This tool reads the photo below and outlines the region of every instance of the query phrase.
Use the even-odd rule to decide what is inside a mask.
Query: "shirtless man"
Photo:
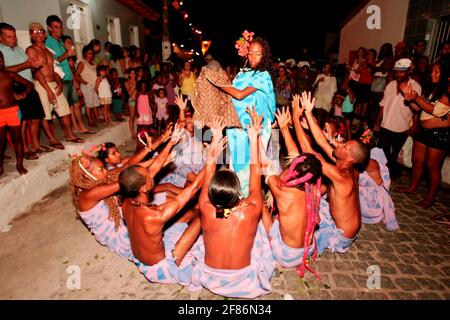
[[[345,143],[334,143],[335,147],[330,144],[312,114],[314,107],[315,99],[311,99],[311,93],[303,92],[301,98],[295,95],[293,103],[293,112],[294,124],[299,142],[303,151],[310,153],[314,152],[307,138],[300,121],[303,111],[307,120],[309,127],[316,142],[336,165],[329,164],[323,157],[316,153],[316,157],[321,161],[323,174],[330,179],[331,183],[328,189],[328,202],[321,201],[321,223],[316,235],[318,243],[319,254],[328,248],[334,252],[346,253],[358,235],[361,225],[361,213],[359,199],[358,185],[359,173],[355,168],[359,166],[364,167],[369,158],[369,150],[359,140],[351,140]],[[303,109],[299,108],[301,102]]]
[[[28,160],[34,160],[39,158],[37,153],[48,152],[53,150],[47,147],[41,146],[39,140],[39,136],[40,124],[45,116],[44,111],[38,93],[33,89],[30,95],[19,101],[19,109],[21,114],[22,132],[22,136],[24,148],[24,158]],[[6,70],[17,73],[28,81],[33,82],[32,70],[40,68],[42,64],[38,61],[29,59],[24,50],[17,45],[17,39],[15,27],[5,23],[0,23],[0,50],[4,55]],[[31,144],[31,149],[28,148],[29,141]],[[28,138],[28,131],[31,139]]]
[[[46,33],[43,26],[38,23],[31,23],[29,27],[32,45],[27,48],[26,52],[30,59],[36,59],[42,63],[42,67],[34,74],[35,82],[35,88],[39,95],[44,108],[45,116],[44,126],[49,126],[49,123],[52,119],[52,112],[55,111],[60,118],[66,138],[68,142],[83,143],[84,141],[74,135],[70,125],[70,116],[71,112],[66,98],[62,93],[63,88],[62,81],[58,74],[54,70],[54,59],[52,54],[45,46]],[[57,138],[53,135],[49,137],[50,146],[59,149],[64,149],[64,146],[55,139]],[[50,130],[44,130],[47,132]]]
[[[27,170],[23,166],[24,148],[21,133],[21,125],[18,114],[19,110],[17,99],[22,99],[27,95],[31,93],[33,89],[33,84],[15,73],[5,70],[5,63],[3,54],[0,50],[0,176],[4,173],[3,162],[7,131],[9,131],[14,146],[16,157],[16,170],[22,175],[26,174]],[[15,81],[25,86],[26,88],[25,92],[16,97],[13,91]]]
[[[271,215],[268,210],[263,210],[263,221],[267,230],[270,234],[270,241],[273,253],[275,258],[280,265],[284,267],[293,267],[301,265],[306,257],[312,254],[313,250],[308,250],[309,245],[313,249],[312,236],[315,225],[312,224],[311,215],[315,215],[313,211],[307,212],[306,192],[310,192],[311,195],[316,197],[315,201],[320,201],[320,190],[316,190],[321,186],[317,182],[321,177],[322,173],[320,161],[312,154],[304,154],[300,155],[298,148],[293,139],[289,131],[289,125],[291,121],[290,113],[284,108],[276,113],[277,122],[286,144],[288,154],[294,159],[290,166],[284,170],[280,175],[270,167],[270,163],[265,171],[266,179],[268,185],[276,202],[278,210],[278,218],[273,223]],[[305,191],[305,182],[315,186],[310,190]],[[308,251],[307,255],[303,255],[305,247]],[[305,234],[308,235],[305,242]]]
[[[158,206],[150,206],[148,194],[154,187],[154,172],[159,172],[136,166],[131,166],[123,171],[119,177],[120,190],[124,199],[123,207],[123,213],[129,232],[133,254],[136,258],[135,262],[139,269],[149,281],[161,283],[177,283],[187,285],[190,280],[192,266],[188,260],[185,264],[183,259],[197,240],[201,230],[199,217],[193,211],[189,211],[179,219],[169,228],[163,231],[166,224],[179,213],[194,196],[203,184],[204,170],[199,174],[194,182],[177,195],[175,199]],[[179,139],[179,134],[174,134],[168,145],[163,152],[166,158],[169,154],[171,147],[176,144]]]
[[[192,275],[192,285],[191,290],[198,290],[202,286],[216,294],[229,297],[248,298],[254,298],[271,292],[270,280],[273,274],[275,266],[267,235],[263,225],[260,221],[263,204],[260,171],[261,167],[258,152],[258,138],[262,122],[255,109],[251,110],[246,108],[252,119],[251,124],[247,129],[250,145],[250,173],[249,196],[244,199],[240,199],[240,180],[232,170],[221,170],[216,173],[216,153],[209,151],[207,157],[205,178],[199,202],[201,214],[202,229],[204,242],[204,251],[196,253],[197,262]],[[212,124],[213,134],[212,146],[217,145],[218,154],[224,143],[224,139],[220,140],[220,134],[225,125],[222,121],[220,126],[215,120],[216,124]]]

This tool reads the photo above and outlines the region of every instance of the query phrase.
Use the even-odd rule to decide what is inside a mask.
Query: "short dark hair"
[[[139,195],[139,190],[146,182],[146,177],[144,176],[136,170],[140,166],[136,165],[133,165],[121,172],[119,176],[119,180],[120,192],[123,199],[133,198]]]
[[[136,68],[130,67],[132,68],[128,68],[126,71],[126,74],[129,74],[134,71],[135,72],[136,72]]]
[[[110,68],[108,73],[110,76],[114,73],[118,73],[118,70],[115,68]]]
[[[5,30],[14,31],[15,33],[16,29],[11,25],[6,23],[0,23],[0,34],[2,34],[4,29]]]
[[[108,153],[111,148],[117,147],[114,143],[110,142],[107,142],[103,145],[105,145],[104,151],[103,148],[97,153],[97,158],[104,164],[106,164],[106,160],[108,157]],[[100,66],[96,68],[98,73],[99,71]],[[102,66],[105,67],[106,69],[106,66]]]
[[[82,52],[82,56],[84,57],[88,52],[89,51],[93,51],[92,47],[91,47],[88,45],[87,45],[83,47]]]
[[[211,203],[216,209],[216,218],[223,218],[224,209],[230,209],[235,207],[238,203],[240,199],[240,182],[238,176],[233,172],[229,170],[221,170],[216,172],[211,181],[208,188],[208,196]]]
[[[64,42],[67,40],[69,40],[69,39],[73,41],[72,37],[71,37],[67,35],[62,35],[61,37],[61,41]]]
[[[351,148],[351,152],[353,159],[354,157],[353,167],[360,172],[362,172],[366,169],[370,159],[370,151],[369,147],[359,140],[351,140],[356,142],[356,147]]]
[[[165,88],[160,88],[157,90],[157,94],[159,97],[159,93],[162,91],[163,92],[165,96],[167,96],[167,92]]]
[[[96,69],[97,73],[97,76],[100,76],[100,72],[103,71],[108,71],[108,67],[105,65],[98,65]],[[114,146],[115,148],[115,145]]]
[[[53,22],[57,22],[61,24],[62,24],[62,20],[57,16],[55,15],[51,15],[47,17],[46,22],[46,24],[49,28]]]
[[[140,89],[143,83],[144,84],[145,84],[148,92],[149,88],[149,84],[148,81],[144,80],[139,80],[136,85],[137,91],[140,91]]]
[[[92,39],[89,43],[88,45],[91,46],[97,45],[101,45],[101,44],[100,40],[96,39]]]

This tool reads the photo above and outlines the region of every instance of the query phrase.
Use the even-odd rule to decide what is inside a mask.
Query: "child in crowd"
[[[125,88],[127,92],[128,96],[129,119],[129,121],[130,131],[133,138],[135,138],[136,137],[135,128],[136,107],[135,109],[136,103],[136,96],[137,92],[136,81],[136,76],[137,76],[135,68],[129,68],[126,73],[127,73],[127,80],[125,83]]]
[[[112,96],[112,110],[114,114],[116,121],[120,122],[124,121],[123,116],[124,95],[124,91],[123,86],[119,78],[117,69],[113,68],[109,70],[109,82],[111,86]]]
[[[342,106],[344,99],[345,101],[346,92],[344,91],[338,90],[334,95],[332,101],[332,108],[330,111],[330,115],[334,116],[332,117],[337,117],[341,118],[342,116]]]
[[[358,83],[353,80],[350,80],[346,89],[347,94],[342,105],[342,116],[343,116],[346,129],[347,133],[347,140],[350,140],[352,136],[351,132],[351,128],[354,116],[354,106],[356,98],[356,88],[358,84]]]
[[[97,77],[95,88],[98,95],[100,103],[103,107],[104,117],[106,124],[110,125],[112,122],[111,114],[110,110],[112,102],[112,94],[110,85],[107,78],[107,67],[103,65],[99,65],[97,68],[97,73],[98,79]]]
[[[158,88],[157,94],[154,99],[157,107],[156,118],[156,124],[157,136],[159,136],[166,125],[166,121],[168,120],[168,116],[167,107],[168,102],[166,90],[164,88],[160,88],[159,90]]]
[[[142,130],[149,132],[153,124],[153,117],[152,106],[150,96],[148,90],[148,83],[143,80],[137,82],[137,88],[138,92],[136,96],[136,103],[137,129],[139,133]]]
[[[163,83],[163,78],[161,73],[159,72],[157,72],[154,78],[154,82],[155,81],[152,87],[152,94],[156,96],[158,90],[165,87]]]
[[[139,81],[146,79],[145,71],[143,67],[137,67],[136,69],[136,73],[137,75],[136,80]]]

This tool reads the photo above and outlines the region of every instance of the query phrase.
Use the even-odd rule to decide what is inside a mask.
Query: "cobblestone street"
[[[196,300],[213,299],[225,299],[204,290],[198,293],[190,293],[187,289],[177,285],[149,284],[133,264],[120,258],[98,244],[81,222],[75,219],[75,212],[68,187],[64,187],[35,205],[28,213],[14,223],[11,231],[0,234],[0,284],[0,299],[192,299]],[[387,232],[383,223],[376,225],[363,225],[360,235],[348,254],[333,254],[328,252],[319,257],[311,266],[321,274],[322,283],[315,279],[314,275],[307,272],[304,280],[300,279],[295,270],[278,268],[272,280],[273,293],[259,299],[282,299],[286,293],[298,299],[450,299],[450,262],[449,227],[434,223],[433,216],[437,213],[450,213],[450,202],[448,186],[440,191],[436,205],[426,211],[415,204],[421,200],[424,193],[423,185],[417,196],[393,193],[400,229],[396,232]],[[81,271],[81,290],[67,290],[66,283],[69,276],[68,269],[72,265],[79,266]],[[381,274],[381,289],[367,289],[369,266],[379,266]],[[408,182],[405,174],[402,179],[393,183],[393,190]]]

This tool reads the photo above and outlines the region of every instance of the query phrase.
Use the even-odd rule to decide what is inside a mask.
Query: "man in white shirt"
[[[405,58],[397,61],[394,67],[395,79],[386,86],[383,99],[380,103],[380,109],[377,120],[375,124],[375,131],[379,131],[379,145],[383,150],[388,160],[387,166],[389,167],[391,177],[395,177],[400,175],[401,169],[397,161],[399,153],[408,136],[409,132],[413,125],[413,119],[414,113],[408,102],[405,101],[400,89],[400,84],[405,83],[409,83],[416,92],[420,95],[422,90],[420,85],[414,80],[409,77],[409,72],[412,62],[411,60]]]

